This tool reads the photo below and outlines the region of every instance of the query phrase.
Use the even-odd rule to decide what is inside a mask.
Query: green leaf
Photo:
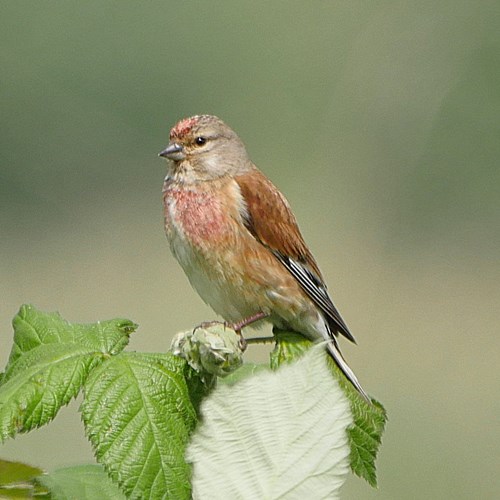
[[[0,486],[4,486],[28,482],[37,476],[43,474],[43,470],[37,467],[32,466],[19,462],[7,461],[0,458]]]
[[[13,320],[14,336],[14,345],[12,349],[6,371],[22,355],[42,345],[69,343],[78,343],[111,355],[121,352],[128,343],[128,336],[137,329],[137,325],[127,319],[117,319],[87,324],[72,324],[63,319],[58,313],[47,313],[37,310],[33,305],[23,305]]]
[[[337,498],[349,471],[349,447],[346,429],[353,421],[348,401],[334,378],[330,376],[323,348],[316,348],[294,364],[284,366],[276,371],[263,371],[230,386],[221,384],[202,404],[202,423],[195,431],[186,456],[193,464],[193,498],[310,498],[313,491],[315,498]]]
[[[186,362],[183,369],[183,376],[187,385],[190,399],[194,409],[199,416],[199,408],[202,401],[213,389],[216,385],[218,379],[217,376],[206,373],[200,373],[195,370]]]
[[[14,345],[3,377],[0,384],[0,441],[21,432],[25,432],[45,424],[54,418],[60,408],[77,395],[90,371],[108,357],[120,351],[127,344],[129,335],[137,326],[127,320],[112,320],[88,325],[68,323],[56,313],[43,313],[30,306],[22,306],[13,321],[14,331]]]
[[[285,363],[294,362],[310,349],[313,343],[305,337],[299,334],[293,332],[289,332],[273,329],[276,341],[275,347],[270,354],[270,365],[273,370],[275,370]]]
[[[265,371],[269,371],[269,367],[265,364],[261,364],[245,363],[238,369],[227,376],[218,380],[218,382],[229,385],[233,385],[238,382],[247,378],[249,378],[257,374]]]
[[[375,463],[379,448],[381,444],[381,438],[386,425],[387,417],[384,407],[377,401],[372,398],[372,406],[368,408],[368,404],[363,400],[360,402],[351,402],[351,407],[355,416],[353,425],[348,430],[351,449],[351,467],[354,473],[360,477],[364,478],[371,486],[376,487],[377,483],[376,468]]]
[[[185,463],[184,453],[190,434],[196,423],[196,412],[191,402],[184,374],[186,361],[169,353],[163,355],[155,354],[123,353],[108,360],[92,372],[85,386],[83,403],[81,409],[87,434],[95,450],[98,461],[103,464],[113,480],[117,481],[128,496],[135,498],[166,498],[190,499],[190,467]]]
[[[349,400],[354,419],[353,424],[347,429],[351,449],[350,460],[352,472],[365,479],[371,486],[376,487],[377,482],[375,461],[381,444],[381,440],[387,419],[386,412],[382,404],[372,398],[372,405],[365,400],[345,377],[334,361],[328,355],[329,366]],[[310,347],[312,343],[300,334],[289,332],[275,331],[276,345],[271,355],[271,366],[274,368],[284,363],[289,363],[302,356]]]
[[[82,465],[70,467],[62,468],[47,475],[42,476],[38,478],[38,482],[48,489],[50,492],[52,500],[70,500],[74,499],[87,500],[125,500],[125,496],[116,484],[111,481],[101,466],[97,465]]]
[[[35,479],[44,473],[41,469],[22,463],[3,460],[0,459],[0,498],[4,499],[11,498],[31,498],[36,494],[45,494],[48,492],[36,483]]]
[[[33,486],[27,485],[24,487],[0,487],[0,499],[4,500],[11,499],[19,499],[24,500],[29,499],[33,497],[37,491]],[[45,495],[49,493],[39,492]]]

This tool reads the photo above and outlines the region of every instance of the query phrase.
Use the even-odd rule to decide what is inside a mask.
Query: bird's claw
[[[196,326],[193,330],[193,334],[195,333],[197,329],[206,329],[216,325],[222,325],[226,328],[227,324],[228,323],[215,320],[213,321],[206,321],[202,322]]]
[[[231,328],[240,338],[239,344],[242,351],[245,351],[247,347],[247,341],[243,336],[241,330],[245,327],[255,322],[268,316],[268,314],[261,311],[252,316],[235,323],[224,322],[218,321],[207,321],[201,323],[193,329],[193,335],[198,328],[205,329],[215,325],[222,325],[226,328]]]

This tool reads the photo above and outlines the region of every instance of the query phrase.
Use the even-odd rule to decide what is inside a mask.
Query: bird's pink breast
[[[176,230],[194,246],[204,246],[218,240],[226,234],[229,228],[227,222],[228,218],[218,198],[215,193],[210,193],[205,190],[175,188],[171,188],[164,191],[165,203],[165,214],[167,226],[170,226],[170,230]]]

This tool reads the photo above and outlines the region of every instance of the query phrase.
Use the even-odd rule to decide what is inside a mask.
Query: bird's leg
[[[255,314],[240,321],[236,323],[227,323],[227,325],[238,333],[241,334],[241,330],[245,327],[255,322],[268,316],[270,315],[268,314],[263,312],[259,312]]]
[[[241,331],[244,327],[248,326],[253,323],[270,315],[261,311],[236,323],[226,324],[235,331],[240,337],[240,344],[242,351],[246,350],[247,344],[246,340],[242,335]]]

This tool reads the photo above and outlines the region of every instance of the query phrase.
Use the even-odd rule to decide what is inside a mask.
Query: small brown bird
[[[296,220],[286,199],[264,174],[251,161],[243,143],[234,131],[216,116],[200,115],[181,120],[171,129],[169,145],[159,155],[170,160],[163,188],[163,197],[166,234],[173,254],[184,270],[191,284],[207,304],[224,319],[240,328],[254,321],[268,321],[280,329],[293,330],[313,340],[321,339],[328,340],[327,347],[330,354],[345,375],[366,400],[371,401],[340,352],[336,336],[340,333],[353,342],[354,338],[331,300],[319,269],[299,230]]]

